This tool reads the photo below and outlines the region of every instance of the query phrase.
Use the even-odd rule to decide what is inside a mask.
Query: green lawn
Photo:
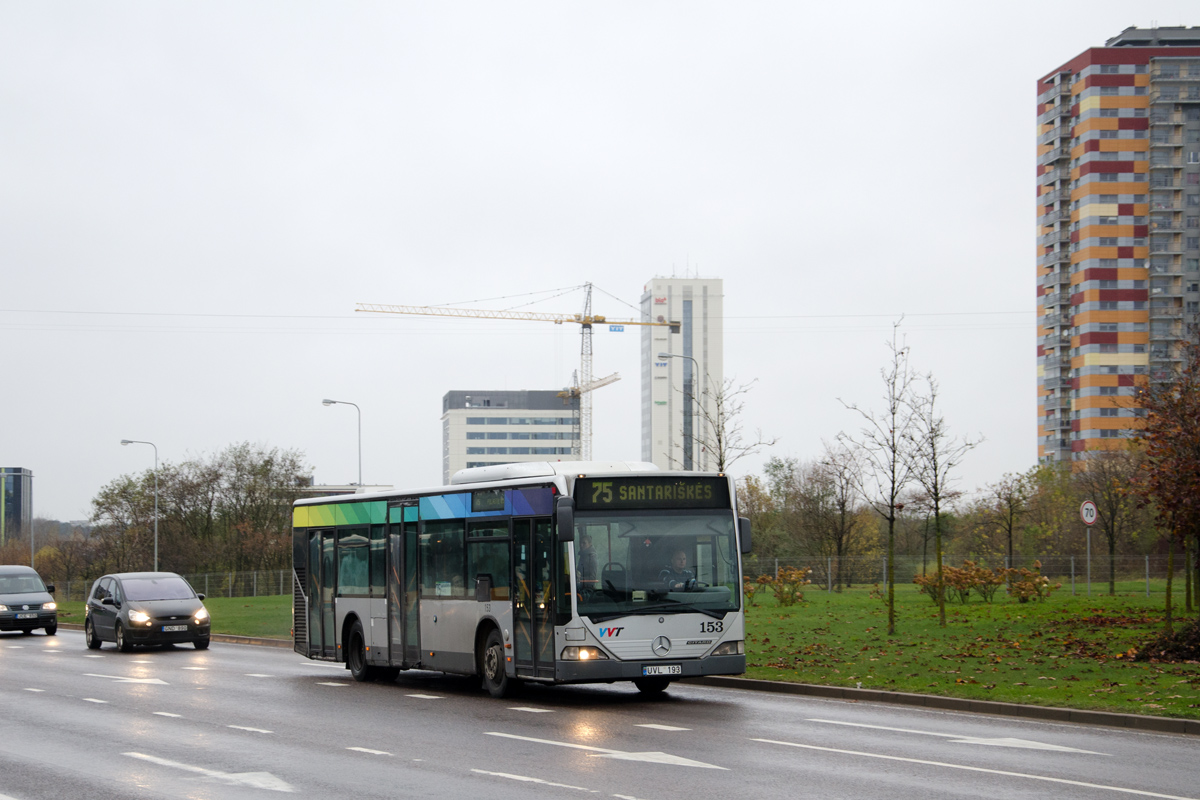
[[[1093,597],[1071,596],[1067,586],[1045,602],[1021,604],[999,592],[991,605],[973,597],[967,605],[947,604],[948,628],[939,628],[936,605],[910,585],[896,586],[897,635],[888,637],[886,605],[864,588],[831,594],[808,587],[803,604],[779,608],[771,597],[758,594],[759,606],[747,609],[747,675],[754,678],[921,693],[1020,703],[1200,719],[1200,664],[1145,664],[1118,658],[1149,639],[1162,628],[1164,595],[1145,596],[1144,592],[1101,596],[1093,584]],[[1181,598],[1175,613],[1182,616]]]
[[[286,595],[252,598],[231,598],[209,597],[204,602],[211,615],[212,633],[290,639],[292,598]],[[59,618],[61,622],[83,624],[85,603],[77,601],[59,603]]]

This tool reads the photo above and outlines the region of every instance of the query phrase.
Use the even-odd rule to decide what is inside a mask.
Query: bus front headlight
[[[587,647],[569,646],[564,648],[559,659],[569,661],[579,661],[608,660],[608,656],[601,650],[595,647]]]
[[[711,654],[715,656],[726,655],[744,655],[744,640],[737,640],[725,642],[717,646]]]

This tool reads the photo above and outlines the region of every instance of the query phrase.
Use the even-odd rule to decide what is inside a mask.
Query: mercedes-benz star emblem
[[[652,651],[658,656],[665,656],[671,650],[671,642],[666,636],[659,636],[652,642]]]

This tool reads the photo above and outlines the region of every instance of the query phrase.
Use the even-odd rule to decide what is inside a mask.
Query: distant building
[[[443,396],[443,484],[448,484],[451,475],[463,468],[519,462],[575,461],[579,439],[577,400],[564,398],[558,391],[520,390],[516,391],[450,391]]]
[[[646,284],[641,303],[643,320],[680,322],[680,332],[672,335],[666,327],[644,326],[642,332],[642,437],[641,458],[664,469],[711,470],[715,460],[703,444],[713,439],[710,421],[716,418],[715,398],[723,389],[723,284],[721,279],[679,278],[654,278]],[[659,358],[660,353],[673,354],[672,358]]]
[[[1089,451],[1120,448],[1141,414],[1135,400],[1139,382],[1167,379],[1181,359],[1180,340],[1195,338],[1200,301],[1200,28],[1127,29],[1101,47],[1089,49],[1039,79],[1037,87],[1037,203],[1039,222],[1037,246],[1039,460],[1048,461],[1079,460]]]
[[[32,527],[32,472],[26,468],[0,468],[0,547],[11,538],[22,535]]]

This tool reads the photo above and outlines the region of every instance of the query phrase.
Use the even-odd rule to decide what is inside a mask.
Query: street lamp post
[[[684,358],[692,360],[695,370],[693,377],[691,397],[693,403],[696,404],[694,428],[692,433],[693,457],[693,469],[699,469],[698,461],[699,449],[696,445],[696,437],[698,432],[700,420],[700,406],[695,393],[695,383],[699,378],[700,372],[697,360],[692,356],[681,354],[674,354],[666,352],[658,352],[659,359]]]
[[[356,408],[358,420],[358,486],[363,486],[362,475],[362,456],[361,433],[361,410],[357,404],[351,402],[328,399],[322,399],[322,405],[329,406],[336,404],[341,404],[350,405]]]
[[[158,459],[157,448],[154,443],[147,441],[122,439],[119,443],[123,446],[137,443],[146,444],[152,447],[154,451],[154,479],[155,483],[154,494],[154,572],[158,571],[158,498],[159,494],[158,475]]]

